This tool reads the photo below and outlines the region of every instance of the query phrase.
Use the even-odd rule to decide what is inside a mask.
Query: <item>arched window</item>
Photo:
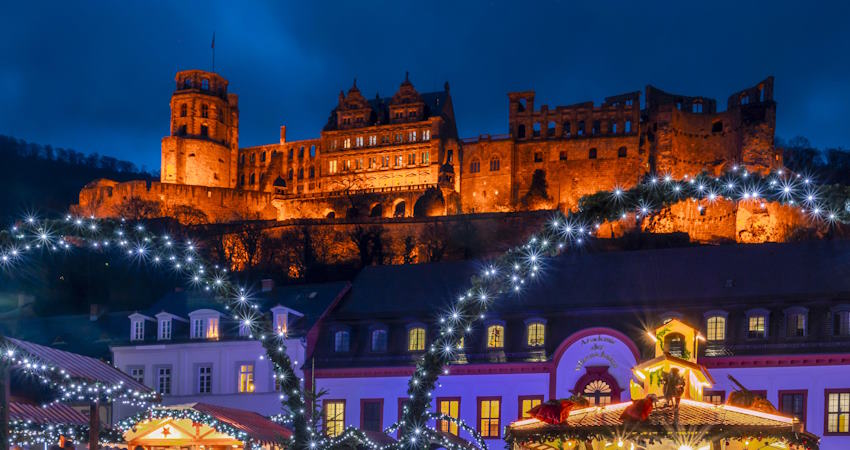
[[[343,330],[339,330],[334,335],[334,352],[348,352],[350,348],[350,332]]]
[[[585,122],[583,121],[579,121],[578,124],[576,131],[577,136],[583,136],[585,133]]]
[[[498,157],[494,157],[490,159],[490,171],[492,172],[499,171],[500,169],[500,160]]]
[[[570,137],[571,135],[571,133],[570,122],[564,122],[562,126],[563,128],[563,137]]]
[[[315,158],[316,154],[316,145],[314,144],[312,145],[311,145],[309,154],[310,158]]]
[[[315,177],[315,169],[314,167],[310,167],[308,171],[308,175],[310,179],[316,178]]]
[[[415,351],[424,351],[425,347],[425,328],[421,327],[413,327],[408,330],[408,351],[414,352]]]
[[[545,324],[542,322],[532,322],[527,325],[527,345],[530,347],[539,347],[545,345]]]
[[[591,381],[583,388],[581,395],[589,400],[592,405],[601,406],[610,404],[612,399],[612,390],[610,385],[604,381],[599,379]]]
[[[374,329],[371,334],[371,352],[387,352],[387,338],[388,334],[386,329]]]
[[[517,137],[518,139],[522,139],[526,137],[526,130],[525,125],[521,124],[517,126]]]
[[[298,179],[301,180],[304,178],[304,170],[303,168],[299,168],[298,171]]]
[[[180,116],[182,117],[186,117],[187,115],[187,108],[188,110],[187,104],[184,103],[180,105]]]
[[[470,163],[470,173],[479,173],[480,171],[480,161],[477,159],[473,159]]]
[[[250,176],[250,185],[254,185],[256,181],[255,173],[254,175],[253,172]]]
[[[201,89],[205,90],[209,90],[209,79],[205,78],[203,78],[201,84]]]
[[[706,337],[708,341],[721,341],[725,340],[726,324],[726,318],[719,315],[709,316],[706,322]]]
[[[588,152],[588,159],[597,159],[597,149],[595,148],[590,148]]]
[[[243,174],[242,173],[240,183],[241,185],[245,185],[245,175]]]
[[[623,158],[627,157],[627,148],[624,146],[623,146],[618,149],[618,158]]]
[[[201,117],[204,118],[208,118],[209,116],[209,106],[206,104],[202,104],[201,107]]]
[[[665,336],[664,341],[664,347],[667,352],[676,357],[683,358],[685,350],[685,345],[684,336],[679,333],[670,333]]]
[[[487,349],[500,349],[504,348],[504,325],[492,325],[487,328]]]
[[[550,121],[548,124],[547,129],[547,136],[552,137],[556,136],[555,135],[556,129],[556,125],[554,121]]]
[[[256,160],[256,154],[252,153],[251,155],[250,153],[250,162],[251,164],[255,164]]]
[[[190,78],[186,78],[184,79],[183,80],[183,87],[184,89],[188,89],[191,88],[192,84],[192,82]]]
[[[740,103],[741,105],[745,105],[749,103],[749,96],[746,94],[742,94],[742,95],[740,98]]]
[[[208,135],[208,127],[206,124],[202,124],[200,128],[200,135],[204,137],[207,137]]]
[[[289,180],[293,180],[293,175],[294,173],[292,168],[289,168],[287,174],[288,181]]]
[[[396,204],[393,215],[395,217],[405,217],[406,211],[406,202],[403,201]]]

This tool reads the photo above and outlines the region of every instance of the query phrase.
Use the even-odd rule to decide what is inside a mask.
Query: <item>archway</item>
[[[376,203],[370,207],[370,210],[369,217],[376,218],[384,217],[383,216],[383,205],[380,203]]]
[[[398,218],[406,216],[406,202],[403,200],[397,200],[394,204],[393,213],[393,217]]]
[[[328,219],[335,219],[335,211],[333,210],[327,210],[325,213],[325,217]]]
[[[413,216],[417,217],[440,216],[445,215],[445,201],[440,190],[431,188],[425,191],[423,195],[418,198],[414,205]]]

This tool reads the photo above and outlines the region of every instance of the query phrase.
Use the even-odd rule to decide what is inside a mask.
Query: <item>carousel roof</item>
[[[89,421],[88,417],[71,407],[65,404],[59,403],[44,407],[28,403],[14,402],[10,402],[9,406],[10,420],[17,420],[26,421],[41,424],[87,425]]]
[[[803,431],[801,423],[790,417],[762,412],[730,405],[717,405],[682,398],[678,411],[678,418],[675,417],[675,409],[667,406],[654,408],[645,422],[625,422],[619,418],[626,407],[633,403],[628,402],[600,407],[590,407],[571,411],[566,422],[558,424],[548,424],[536,419],[526,419],[515,422],[510,425],[506,439],[513,441],[543,441],[563,435],[584,436],[596,434],[604,434],[618,428],[627,431],[668,433],[674,431],[678,424],[679,429],[696,429],[719,438],[745,435],[781,435],[785,436],[798,435],[802,439],[817,443],[817,437]]]

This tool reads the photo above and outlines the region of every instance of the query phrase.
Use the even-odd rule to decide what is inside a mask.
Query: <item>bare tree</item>
[[[117,212],[119,216],[129,220],[137,220],[161,217],[161,206],[159,202],[133,197],[122,202],[117,208]]]
[[[443,224],[436,222],[432,222],[424,228],[420,235],[419,240],[423,247],[425,257],[428,262],[437,262],[442,259],[448,245],[448,231]]]
[[[360,213],[358,207],[356,196],[357,191],[362,190],[368,187],[367,179],[364,173],[349,170],[338,176],[331,182],[331,190],[345,196],[349,204],[349,208],[346,212],[346,217],[356,217]]]

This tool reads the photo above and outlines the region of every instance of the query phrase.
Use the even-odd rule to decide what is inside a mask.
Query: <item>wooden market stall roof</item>
[[[256,440],[266,443],[275,443],[283,440],[288,439],[292,436],[292,432],[281,425],[270,420],[255,412],[248,411],[203,403],[196,403],[190,406],[191,408],[209,415],[221,421],[229,424],[243,431]]]
[[[28,403],[12,401],[9,406],[10,420],[18,420],[41,424],[88,425],[89,420],[86,416],[70,406],[60,403],[54,404],[44,407]]]
[[[506,438],[509,442],[526,443],[535,442],[528,447],[544,447],[541,437],[552,439],[562,436],[585,436],[608,433],[613,429],[635,432],[666,434],[678,426],[684,429],[698,429],[726,436],[769,435],[798,436],[799,440],[814,443],[817,449],[818,438],[803,430],[803,424],[794,418],[728,405],[719,405],[686,399],[681,399],[677,415],[675,408],[666,406],[654,408],[645,422],[625,422],[620,419],[622,412],[633,402],[627,402],[600,407],[596,406],[571,411],[566,422],[555,424],[548,424],[537,419],[525,419],[514,422],[509,427]]]

